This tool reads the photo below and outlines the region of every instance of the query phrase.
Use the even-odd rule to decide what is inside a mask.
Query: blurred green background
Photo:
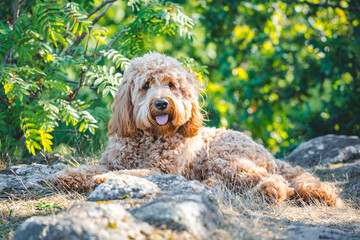
[[[360,135],[360,2],[356,0],[346,1],[330,0],[236,1],[206,0],[200,1],[133,1],[55,1],[59,8],[52,13],[46,10],[48,16],[54,13],[53,25],[61,18],[60,9],[70,2],[77,3],[77,10],[85,16],[105,2],[111,5],[89,32],[89,40],[85,37],[72,53],[66,54],[67,49],[83,34],[76,30],[69,19],[62,22],[64,27],[59,30],[66,42],[61,46],[62,38],[55,34],[55,40],[47,39],[40,34],[32,36],[25,27],[21,27],[19,35],[30,36],[27,40],[16,39],[16,33],[12,27],[14,1],[0,3],[1,15],[0,41],[10,43],[12,33],[16,40],[13,61],[8,60],[10,45],[1,51],[1,106],[2,114],[0,118],[1,146],[1,161],[4,166],[16,158],[21,158],[29,154],[25,147],[32,141],[38,141],[40,149],[35,151],[58,151],[65,155],[83,155],[99,157],[106,146],[107,121],[111,115],[110,107],[114,90],[121,79],[114,79],[115,74],[124,72],[121,64],[134,57],[154,50],[182,60],[204,80],[206,91],[203,104],[208,120],[205,125],[230,128],[243,131],[265,146],[278,157],[286,155],[302,142],[314,137],[329,134]],[[14,70],[22,80],[21,84],[33,84],[34,101],[50,101],[58,110],[49,113],[65,117],[61,106],[71,106],[79,113],[80,106],[87,104],[87,111],[96,121],[91,122],[96,130],[85,124],[92,120],[78,113],[79,118],[67,125],[61,117],[50,121],[58,122],[53,126],[44,127],[44,121],[35,123],[35,128],[42,129],[53,137],[48,139],[53,145],[48,149],[45,142],[39,141],[40,131],[37,137],[27,137],[21,117],[27,108],[37,116],[38,110],[29,102],[17,100],[11,90],[7,91]],[[35,24],[37,9],[51,5],[54,1],[42,1],[28,0],[21,7],[18,22],[24,12],[23,19],[28,19],[28,25]],[[61,93],[75,89],[82,76],[82,68],[76,65],[88,66],[84,83],[75,98],[85,102],[77,107]],[[29,48],[30,55],[40,54],[39,59],[30,59],[28,54],[21,60],[21,50],[37,41],[47,43],[52,52],[39,52],[39,48]],[[38,82],[39,73],[21,73],[24,66],[41,69],[45,80],[43,89]],[[52,87],[45,84],[47,80],[65,83],[55,97]],[[109,44],[123,30],[127,30],[109,49]],[[103,81],[96,82],[97,71],[102,71]],[[97,60],[102,53],[106,55],[96,63],[90,59]],[[96,14],[84,20],[94,21]],[[47,115],[45,104],[40,104]],[[103,82],[102,91],[96,91]],[[58,105],[61,97],[64,105]],[[109,71],[112,65],[117,69]],[[66,31],[76,32],[68,35]],[[84,52],[90,52],[88,57]]]

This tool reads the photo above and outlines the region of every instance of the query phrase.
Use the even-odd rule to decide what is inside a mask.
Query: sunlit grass
[[[219,207],[223,213],[224,223],[221,225],[223,237],[225,233],[226,239],[259,238],[286,238],[288,234],[287,229],[291,223],[302,223],[307,225],[320,226],[335,228],[345,231],[350,231],[354,232],[360,230],[360,213],[359,206],[350,200],[345,200],[345,206],[341,208],[330,207],[318,202],[308,204],[293,200],[284,202],[277,205],[270,205],[260,198],[253,195],[250,189],[243,190],[242,193],[231,191],[224,186],[220,185],[215,188],[215,196],[218,201]],[[218,239],[216,235],[213,238]]]

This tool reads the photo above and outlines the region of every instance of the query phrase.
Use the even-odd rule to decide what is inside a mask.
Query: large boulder
[[[173,193],[175,192],[179,194],[182,193],[192,193],[194,192],[199,193],[203,193],[210,196],[214,197],[213,189],[210,187],[199,182],[200,181],[192,180],[188,180],[182,176],[177,175],[165,174],[163,175],[151,175],[144,177],[147,180],[154,183],[160,188],[163,193]]]
[[[65,168],[66,165],[62,164],[56,164],[51,166],[34,163],[30,165],[22,165],[14,166],[8,169],[4,170],[0,173],[0,194],[4,190],[8,189],[15,190],[25,190],[26,188],[31,189],[37,189],[42,188],[43,181],[49,180],[53,174]]]
[[[162,227],[164,226],[168,229],[180,231],[187,231],[200,238],[207,239],[208,233],[215,230],[219,222],[218,210],[214,204],[214,200],[204,194],[196,193],[190,193],[184,194],[175,192],[171,194],[167,194],[148,203],[136,209],[131,211],[134,217],[138,219],[146,222],[155,227]]]
[[[78,204],[66,211],[55,216],[32,217],[23,223],[16,232],[14,239],[20,239],[24,236],[29,236],[29,239],[162,239],[160,238],[151,238],[151,236],[164,230],[172,233],[171,239],[207,239],[210,233],[216,229],[220,221],[217,204],[213,197],[213,192],[211,188],[196,181],[189,181],[180,176],[168,175],[154,175],[143,178],[126,175],[119,175],[99,185],[90,195],[87,202]]]
[[[89,195],[88,200],[91,201],[101,201],[116,200],[120,200],[128,198],[142,198],[155,196],[156,194],[160,192],[160,188],[155,184],[145,179],[133,176],[127,175],[120,175],[116,177],[105,182],[101,184]]]
[[[353,240],[360,239],[360,233],[352,232],[345,232],[337,229],[325,227],[323,226],[311,226],[300,223],[296,223],[294,224],[293,224],[289,227],[290,231],[290,235],[285,239],[288,240],[304,240],[302,239],[311,240],[317,240],[324,239],[341,240],[345,239],[348,240]]]
[[[27,220],[19,227],[14,236],[14,240],[32,239],[55,240],[65,239],[72,240],[82,239],[87,240],[100,239],[106,240],[117,239],[147,239],[155,231],[151,226],[135,219],[119,204],[115,203],[109,203],[103,204],[92,202],[82,202],[74,206],[55,216],[45,216],[33,217]]]
[[[285,160],[291,163],[305,167],[311,167],[319,165],[323,166],[336,163],[348,163],[357,159],[360,159],[360,139],[356,136],[330,135],[327,135],[315,138],[301,144],[289,155],[285,157]]]

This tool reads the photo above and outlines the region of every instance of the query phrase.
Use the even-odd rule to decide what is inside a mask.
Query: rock
[[[30,165],[21,165],[15,166],[5,170],[0,173],[0,193],[5,189],[20,190],[24,190],[26,186],[29,189],[40,188],[44,180],[49,180],[54,173],[65,168],[65,164],[58,164],[50,166],[34,163]]]
[[[337,179],[352,179],[359,178],[360,174],[360,159],[351,163],[341,166],[332,168],[332,172],[336,177],[337,175]]]
[[[343,190],[343,195],[348,195],[348,197],[358,205],[360,205],[360,181],[359,176],[358,178],[349,182],[345,184],[344,183]]]
[[[323,165],[321,166],[337,163],[347,163],[355,160],[360,158],[360,139],[355,136],[331,135],[327,135],[318,137],[301,144],[289,155],[285,159],[285,160],[294,164],[299,165],[305,167],[312,167],[318,165]]]
[[[218,210],[212,198],[204,194],[198,193],[187,194],[172,192],[171,194],[160,197],[130,212],[138,219],[144,221],[155,227],[161,227],[166,226],[166,228],[178,231],[187,231],[203,239],[207,239],[209,233],[215,230],[219,222]]]
[[[356,180],[351,181],[348,183],[349,187],[348,188],[350,191],[351,192],[355,194],[360,197],[360,179],[356,179]]]
[[[33,217],[27,220],[19,227],[14,236],[13,240],[32,239],[41,239],[46,240],[67,239],[69,240],[76,239],[145,239],[153,233],[154,229],[146,223],[140,222],[135,219],[118,204],[114,203],[100,204],[92,202],[82,202],[55,216],[39,216]]]
[[[144,178],[156,184],[162,191],[157,198],[136,209],[131,210],[131,213],[138,219],[146,222],[155,227],[159,227],[166,226],[166,228],[178,231],[187,231],[203,239],[207,239],[208,233],[215,230],[220,221],[218,214],[218,210],[216,202],[214,199],[214,194],[211,188],[197,181],[189,181],[181,176],[166,174],[168,175],[153,175],[147,176]]]
[[[308,240],[329,239],[337,239],[341,240],[345,239],[349,240],[356,239],[360,239],[360,233],[354,233],[346,232],[336,229],[324,227],[320,226],[321,227],[315,227],[309,226],[302,224],[293,224],[291,232],[291,235],[287,238],[285,239],[290,240],[300,240],[304,239]]]
[[[328,176],[328,180],[333,180],[334,178],[338,181],[350,181],[354,179],[358,179],[360,175],[360,159],[353,162],[346,164],[335,164],[328,167],[317,167],[316,170],[316,174],[319,176]]]
[[[50,153],[46,152],[48,153],[40,153],[35,156],[31,156],[27,158],[17,159],[15,159],[15,164],[18,163],[29,165],[33,163],[52,165],[59,163],[61,163],[71,165],[75,163],[78,164],[91,164],[95,162],[98,162],[98,159],[88,156],[81,156],[77,157],[71,156],[67,157],[61,154],[56,152],[54,153]]]
[[[176,191],[178,193],[182,193],[193,192],[202,193],[206,194],[210,196],[213,196],[213,192],[210,187],[203,184],[198,181],[194,180],[190,181],[183,177],[178,175],[165,174],[163,175],[152,175],[144,177],[146,179],[154,183],[160,188],[162,192],[172,192]]]
[[[109,180],[101,184],[89,195],[88,200],[91,201],[104,201],[121,199],[132,198],[139,198],[152,197],[156,195],[156,194],[160,192],[160,188],[155,184],[143,178],[127,175],[120,175],[115,178]]]
[[[155,175],[144,178],[126,175],[119,175],[99,185],[90,195],[87,202],[78,204],[55,216],[34,217],[24,222],[15,233],[14,239],[22,239],[23,235],[30,239],[156,239],[163,239],[148,237],[161,232],[160,228],[171,233],[170,239],[207,239],[209,233],[215,230],[220,221],[217,205],[211,188],[196,181],[189,181],[180,176],[168,175]]]
[[[88,200],[93,201],[101,201],[122,199],[124,204],[131,202],[133,206],[128,208],[133,210],[129,211],[139,220],[144,221],[157,228],[162,227],[173,230],[180,231],[187,231],[200,238],[206,238],[209,231],[214,230],[219,222],[218,210],[210,187],[204,185],[197,181],[187,181],[183,176],[167,175],[153,175],[142,178],[126,175],[120,175],[101,184],[90,194]],[[149,201],[145,202],[138,202],[135,198],[145,198],[148,197]],[[138,203],[143,206],[134,209]],[[154,200],[151,199],[158,195]]]

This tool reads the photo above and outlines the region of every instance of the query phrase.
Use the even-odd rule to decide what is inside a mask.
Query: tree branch
[[[78,131],[70,129],[66,129],[64,130],[54,130],[51,132],[63,132],[61,133],[70,132],[74,133]]]
[[[108,0],[103,2],[100,4],[100,5],[88,14],[88,18],[90,17],[95,13],[105,6],[106,4],[115,2],[117,0]]]
[[[63,81],[68,83],[75,84],[79,84],[79,82],[66,79],[63,80]],[[82,85],[87,86],[91,89],[96,90],[97,88],[97,86],[89,86],[88,84],[84,84]]]
[[[26,4],[27,0],[23,0],[19,5],[18,7],[19,9]]]
[[[103,4],[104,5],[100,8],[93,10],[88,16],[88,18],[100,9],[107,4],[108,4],[98,16],[93,20],[92,25],[94,25],[98,22],[100,18],[104,16],[106,12],[116,0],[110,0],[103,2],[100,6]],[[65,55],[71,55],[73,52],[73,48],[80,44],[80,42],[84,39],[87,34],[88,33],[84,33],[79,37],[78,37],[74,43],[65,51]],[[92,27],[89,27],[89,31],[91,31]]]
[[[96,24],[99,20],[100,18],[104,16],[107,11],[111,6],[113,3],[114,2],[110,2],[102,11],[96,18],[94,18],[92,25]]]
[[[120,38],[122,34],[129,31],[130,30],[123,30],[121,31],[120,31],[118,35],[111,41],[106,50],[107,51],[109,51],[112,47],[115,42]],[[94,64],[98,64],[102,59],[104,57],[104,53],[102,53],[99,57],[94,63]]]
[[[87,71],[89,70],[92,64],[95,57],[95,55],[99,42],[98,40],[96,43],[96,45],[94,51],[94,53],[90,62],[85,72],[83,69],[82,72],[80,80],[77,87],[72,94],[71,93],[67,99],[65,100],[70,101],[71,101],[75,100],[76,96],[77,96],[82,85],[86,76]],[[85,53],[86,55],[86,50]]]
[[[62,81],[74,84],[78,84],[79,82],[74,81],[66,79],[65,79]]]
[[[305,0],[304,1],[292,0],[284,0],[282,1],[289,4],[293,3],[300,4],[304,4],[308,5],[312,7],[316,7],[327,8],[327,7],[334,8],[338,8],[344,10],[351,11],[355,12],[360,11],[360,7],[354,7],[350,6],[346,7],[343,7],[339,4],[320,3],[316,4],[316,3],[309,2]]]
[[[0,100],[6,107],[6,109],[9,105],[7,101],[6,103],[5,99],[4,101],[0,95]]]
[[[15,32],[15,24],[18,17],[19,5],[19,0],[14,0],[12,4],[13,16],[13,22],[12,24],[14,34]],[[5,56],[3,60],[2,65],[4,65],[8,62],[10,63],[12,62],[13,54],[15,47],[15,43],[11,48],[8,54],[6,55]],[[24,2],[26,2],[25,0]]]

